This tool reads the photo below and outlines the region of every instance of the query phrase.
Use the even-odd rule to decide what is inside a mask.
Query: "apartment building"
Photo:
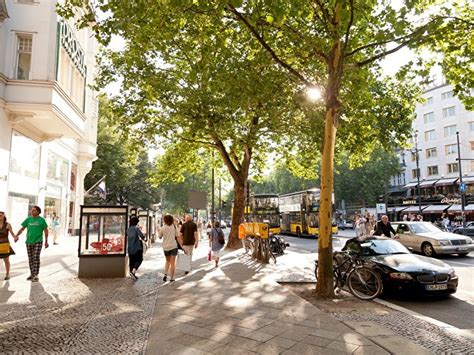
[[[466,109],[462,103],[454,94],[451,85],[443,84],[427,89],[424,94],[425,102],[418,104],[415,111],[416,117],[413,123],[414,134],[411,144],[411,149],[401,151],[400,161],[405,170],[398,176],[393,177],[391,182],[394,197],[398,194],[398,198],[393,198],[389,204],[389,209],[405,213],[419,211],[418,202],[418,173],[423,214],[430,215],[432,219],[444,212],[458,215],[461,211],[461,200],[460,188],[464,189],[466,198],[465,203],[466,214],[471,215],[468,219],[474,219],[474,112]],[[418,148],[418,168],[417,165],[417,152]],[[459,136],[459,150],[457,140]],[[463,187],[460,186],[461,178]]]
[[[61,234],[73,233],[79,226],[79,206],[83,203],[84,189],[83,184],[85,175],[89,172],[96,157],[96,146],[98,103],[96,93],[88,86],[93,82],[97,44],[90,29],[76,30],[72,24],[59,17],[55,10],[57,0],[0,0],[0,210],[5,212],[15,231],[33,204],[43,208],[43,214],[47,219],[54,213],[59,217]]]

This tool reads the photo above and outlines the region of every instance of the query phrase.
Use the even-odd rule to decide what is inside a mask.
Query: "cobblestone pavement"
[[[59,271],[51,271],[53,264],[69,263],[68,267],[77,274],[77,256],[55,257],[51,252],[49,258],[55,263],[47,264],[40,272],[40,283],[31,283],[24,280],[28,273],[24,273],[4,283],[0,293],[0,312],[1,316],[0,337],[0,354],[35,353],[143,353],[148,336],[149,327],[154,309],[160,283],[158,271],[163,265],[161,248],[156,247],[149,250],[139,272],[142,276],[137,283],[127,278],[115,279],[79,279],[66,272],[59,265]],[[13,270],[18,273],[26,267],[13,264]]]

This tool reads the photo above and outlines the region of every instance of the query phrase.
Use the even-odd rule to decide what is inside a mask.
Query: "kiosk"
[[[125,277],[127,274],[128,259],[126,256],[126,243],[127,245],[126,233],[128,226],[128,206],[103,206],[81,205],[80,218],[80,232],[78,253],[79,259],[79,278],[102,278]]]

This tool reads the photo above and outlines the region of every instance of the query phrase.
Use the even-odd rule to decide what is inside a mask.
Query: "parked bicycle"
[[[356,297],[362,300],[371,300],[381,294],[383,285],[379,275],[370,267],[355,253],[348,251],[343,251],[341,252],[334,252],[333,257],[334,283],[334,289],[338,292],[347,286],[350,292]],[[318,267],[318,261],[316,261],[315,269],[316,281],[317,283]]]

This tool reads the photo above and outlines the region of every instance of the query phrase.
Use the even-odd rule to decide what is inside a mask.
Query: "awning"
[[[457,204],[453,205],[451,205],[451,206],[448,211],[448,212],[453,213],[461,213],[462,211],[462,209],[461,205]],[[465,206],[465,212],[472,213],[474,212],[474,204],[470,204]]]
[[[434,185],[434,183],[438,181],[439,180],[429,180],[431,181],[426,181],[420,182],[420,187],[430,187]]]
[[[407,206],[396,206],[392,207],[388,207],[387,209],[387,212],[399,212],[404,210],[409,207]]]
[[[403,211],[404,213],[409,212],[410,212],[414,213],[419,212],[419,207],[418,205],[414,205],[412,206],[411,206],[407,208]],[[424,208],[429,207],[427,206],[421,206],[421,208],[422,212]]]
[[[463,183],[468,184],[474,184],[474,176],[469,176],[471,177],[463,177]]]
[[[471,213],[472,212],[474,212],[474,204],[470,204],[470,205],[465,206],[465,211],[467,211]]]
[[[418,184],[417,182],[411,182],[413,183],[409,183],[404,186],[403,189],[415,188]]]
[[[445,204],[441,205],[430,205],[424,209],[423,208],[423,213],[441,213],[449,207],[450,207],[450,205],[446,205]]]
[[[435,186],[445,186],[454,184],[454,182],[459,178],[450,178],[448,179],[442,179],[438,180],[435,184]]]

